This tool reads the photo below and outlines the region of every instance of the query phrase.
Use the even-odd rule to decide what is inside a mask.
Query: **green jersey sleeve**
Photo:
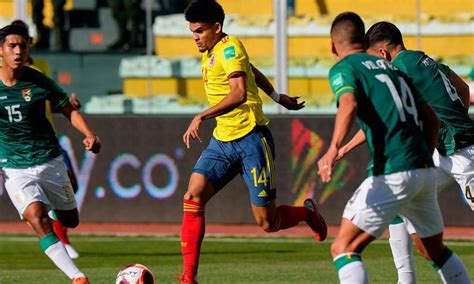
[[[344,64],[344,62],[339,62],[341,63],[335,65],[329,72],[329,81],[334,94],[336,98],[336,104],[338,105],[339,100],[340,96],[346,93],[352,93],[357,96],[357,81],[356,77],[352,68],[349,64]]]

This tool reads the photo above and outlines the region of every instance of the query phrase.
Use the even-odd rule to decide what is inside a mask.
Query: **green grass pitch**
[[[240,238],[206,237],[202,250],[199,279],[200,283],[337,283],[337,276],[331,260],[329,249],[331,241],[317,243],[311,238]],[[75,236],[71,239],[81,256],[75,262],[88,276],[93,283],[115,283],[115,277],[120,267],[130,263],[140,263],[149,267],[154,274],[157,283],[179,283],[172,278],[181,270],[181,257],[178,237],[130,237],[108,236]],[[36,239],[32,236],[0,235],[0,283],[70,283],[66,276],[62,274],[42,252]],[[363,259],[368,271],[371,283],[396,283],[396,274],[387,240],[380,240],[372,244],[363,254]],[[460,241],[450,240],[445,243],[460,256],[474,280],[474,241]],[[422,259],[415,252],[418,283],[440,283],[438,275],[427,262]]]

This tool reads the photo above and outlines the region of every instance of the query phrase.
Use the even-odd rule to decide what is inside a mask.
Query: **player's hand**
[[[335,161],[339,161],[341,159],[347,154],[346,149],[346,147],[342,147],[338,149],[337,155],[335,159]]]
[[[304,108],[305,101],[299,102],[298,103],[298,99],[301,97],[291,97],[287,95],[283,94],[280,94],[280,99],[278,103],[284,107],[289,110],[298,110]]]
[[[70,100],[70,104],[76,109],[80,109],[81,108],[81,104],[78,98],[77,97],[76,93],[71,93],[70,99],[68,100]]]
[[[83,139],[83,143],[85,147],[86,150],[90,151],[95,154],[99,153],[99,152],[101,148],[101,142],[98,136],[94,135],[88,135]]]
[[[326,153],[318,162],[318,172],[317,174],[322,177],[321,178],[323,182],[329,182],[331,179],[332,175],[332,171],[334,164],[336,158],[338,154],[338,149],[332,146],[330,146],[330,147]]]
[[[183,136],[183,142],[189,150],[190,146],[190,140],[192,139],[196,139],[200,142],[202,142],[202,141],[199,135],[199,131],[202,121],[201,117],[198,115],[196,115],[191,122]]]

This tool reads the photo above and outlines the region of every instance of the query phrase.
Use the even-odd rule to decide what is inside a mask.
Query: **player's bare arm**
[[[245,76],[241,76],[237,77],[229,78],[230,91],[228,95],[220,102],[214,106],[207,109],[194,117],[183,136],[183,141],[187,148],[190,148],[190,139],[201,141],[199,134],[200,125],[204,120],[216,117],[227,113],[233,110],[242,104],[247,101],[247,93],[245,80]]]
[[[336,156],[336,161],[340,160],[341,159],[347,155],[351,151],[364,143],[365,143],[366,139],[365,133],[364,133],[361,128],[353,137],[349,142],[340,148],[339,147],[337,158]]]
[[[466,82],[455,73],[454,71],[450,70],[449,73],[449,78],[450,80],[453,84],[455,88],[458,95],[466,109],[469,109],[470,103],[470,91],[469,87]]]
[[[94,132],[93,132],[84,118],[80,112],[71,105],[69,104],[64,107],[61,111],[70,121],[73,127],[75,128],[85,136],[83,142],[85,149],[94,153],[99,153],[101,146],[101,142]]]
[[[353,93],[346,93],[340,96],[338,110],[336,114],[334,130],[331,142],[329,148],[323,157],[318,162],[318,173],[324,182],[329,182],[331,179],[333,165],[338,155],[338,151],[349,132],[353,124],[357,111],[357,104],[355,96]]]
[[[424,135],[427,142],[428,148],[432,153],[436,146],[438,137],[439,127],[439,121],[436,114],[429,104],[425,103],[421,103],[423,104],[417,105],[417,109],[419,116],[420,121],[422,122],[423,130]]]
[[[289,110],[298,110],[304,108],[305,101],[298,102],[299,97],[291,97],[285,94],[277,94],[277,96],[272,95],[275,91],[273,86],[266,76],[262,73],[254,66],[251,63],[252,71],[254,74],[256,83],[258,87],[264,91],[266,95],[270,96],[273,100],[283,106]]]

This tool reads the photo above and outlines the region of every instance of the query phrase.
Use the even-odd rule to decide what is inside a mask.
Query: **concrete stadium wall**
[[[89,116],[88,120],[103,142],[103,151],[98,155],[84,153],[81,136],[69,126],[67,120],[59,116],[55,119],[58,133],[64,134],[59,141],[70,154],[79,180],[79,190],[76,196],[81,212],[82,221],[113,222],[147,222],[180,223],[182,216],[182,197],[186,189],[190,173],[203,148],[207,145],[214,125],[213,121],[205,121],[202,132],[203,143],[193,142],[191,149],[186,149],[182,141],[182,136],[192,118],[191,116]],[[305,198],[314,197],[321,205],[321,209],[330,224],[338,224],[345,204],[359,184],[365,178],[368,155],[366,148],[362,147],[336,165],[332,182],[324,185],[316,174],[316,162],[326,150],[334,123],[334,116],[285,116],[271,117],[271,126],[276,146],[277,203],[300,205]],[[234,223],[239,224],[254,223],[247,191],[239,176],[212,199],[206,209],[206,220],[211,223]],[[446,225],[474,225],[471,212],[461,201],[459,189],[454,188],[441,193],[439,199]],[[0,220],[17,220],[18,216],[5,192],[0,191]]]

